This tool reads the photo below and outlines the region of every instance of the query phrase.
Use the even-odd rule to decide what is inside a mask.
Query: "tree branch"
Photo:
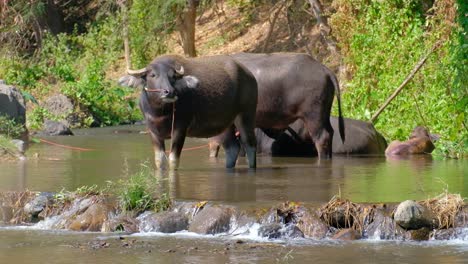
[[[439,47],[440,42],[437,42],[426,55],[422,58],[421,59],[402,83],[395,91],[385,102],[380,108],[372,117],[369,121],[373,123],[381,113],[390,103],[402,90],[409,82],[420,69],[424,64],[429,56],[431,54]]]

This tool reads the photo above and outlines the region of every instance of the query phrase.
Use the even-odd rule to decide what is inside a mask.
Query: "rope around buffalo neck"
[[[170,149],[170,153],[172,153],[173,139],[174,128],[175,118],[175,113],[176,109],[175,106],[175,102],[171,103],[173,104],[172,121],[171,128],[171,139],[170,143],[171,145]]]
[[[176,109],[175,106],[175,102],[171,103],[173,104],[172,118],[171,129],[170,152],[171,153],[172,153],[173,139],[174,128],[175,118],[175,113]],[[148,88],[145,84],[144,90],[147,92],[160,92],[164,89],[153,88],[153,89]]]

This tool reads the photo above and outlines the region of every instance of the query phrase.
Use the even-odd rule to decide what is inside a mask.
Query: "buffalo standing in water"
[[[154,149],[156,167],[160,169],[165,168],[167,162],[165,152],[164,139],[172,138],[171,152],[169,156],[169,168],[178,168],[181,151],[186,137],[212,137],[225,131],[225,139],[223,143],[226,153],[226,167],[231,168],[235,166],[240,147],[234,135],[234,130],[230,128],[233,123],[240,133],[240,137],[246,151],[250,168],[256,168],[256,142],[254,133],[257,98],[257,87],[256,80],[248,70],[228,56],[216,56],[186,59],[175,55],[167,55],[156,58],[144,69],[136,71],[128,71],[133,76],[124,76],[118,81],[122,84],[132,86],[144,86],[140,100],[140,108],[145,118]]]
[[[256,128],[255,131],[257,142],[257,153],[260,153],[273,156],[302,157],[313,157],[318,155],[314,144],[304,124],[300,119],[293,123],[285,130],[277,131],[273,138],[267,135],[260,129]],[[368,155],[383,154],[387,146],[386,140],[374,127],[371,123],[354,119],[344,118],[345,129],[347,141],[343,144],[337,136],[333,136],[333,154],[350,155]],[[219,148],[219,142],[212,141],[210,144],[210,156],[215,157]],[[331,117],[330,122],[334,130],[338,130],[339,120],[335,117]]]
[[[313,141],[319,158],[328,158],[332,156],[332,140],[334,132],[330,122],[330,114],[335,92],[337,97],[339,114],[338,119],[338,126],[342,142],[345,138],[344,125],[341,111],[340,92],[336,77],[330,70],[307,54],[293,53],[279,53],[265,54],[239,53],[231,56],[237,61],[250,70],[257,80],[258,88],[258,102],[256,114],[256,127],[260,128],[268,135],[274,137],[270,132],[287,129],[288,125],[299,119],[303,121],[306,129]],[[210,146],[224,140],[224,136],[220,135],[216,138],[211,139]]]

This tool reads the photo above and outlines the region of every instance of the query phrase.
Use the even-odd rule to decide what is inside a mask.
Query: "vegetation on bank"
[[[444,156],[459,157],[466,155],[468,147],[467,112],[467,47],[466,42],[468,4],[459,0],[395,0],[389,1],[343,0],[321,1],[328,11],[324,13],[331,27],[331,37],[336,38],[342,60],[348,74],[341,82],[346,117],[368,120],[400,84],[423,56],[437,43],[436,48],[422,68],[398,96],[376,120],[375,125],[389,140],[406,139],[415,125],[424,125],[443,137],[435,150]],[[88,112],[92,118],[85,119],[81,125],[88,126],[95,121],[103,126],[131,122],[141,118],[136,102],[134,91],[117,86],[115,79],[124,73],[123,30],[124,20],[128,23],[131,52],[134,68],[142,67],[157,55],[171,51],[167,43],[177,29],[178,15],[184,10],[185,0],[154,1],[144,0],[123,1],[121,5],[109,0],[81,0],[71,4],[57,4],[56,8],[63,12],[63,31],[44,27],[45,33],[34,28],[34,23],[41,25],[40,17],[47,9],[45,0],[34,0],[27,4],[20,0],[1,8],[0,55],[0,78],[31,94],[40,101],[52,93],[60,92],[74,100],[77,110]],[[242,0],[224,0],[225,7],[238,9],[240,16],[235,35],[230,32],[207,43],[214,48],[220,47],[234,37],[241,37],[248,28],[258,21],[256,10],[263,6],[281,6],[283,1],[289,20],[314,20],[305,10],[310,9],[309,1],[295,0],[260,1]],[[31,128],[39,129],[43,120],[55,118],[39,105],[29,103],[28,123]],[[199,13],[219,7],[219,0],[201,0],[198,9]],[[22,19],[8,19],[16,16]],[[217,20],[214,15],[208,19]]]
[[[433,1],[416,1],[412,0],[392,1],[364,1],[360,0],[346,1],[342,0],[333,2],[338,11],[331,16],[331,23],[347,67],[351,72],[352,77],[344,85],[343,101],[346,115],[357,119],[368,120],[403,81],[424,55],[434,48],[434,52],[428,55],[428,59],[421,69],[396,98],[375,121],[376,128],[384,134],[387,139],[406,139],[415,125],[423,125],[442,136],[442,142],[438,145],[437,152],[447,156],[458,157],[468,149],[468,112],[467,65],[468,49],[465,43],[468,19],[464,16],[468,11],[468,4],[463,1],[445,0]]]
[[[162,190],[160,183],[154,176],[154,171],[146,163],[142,163],[138,172],[131,174],[125,171],[123,177],[116,182],[108,181],[106,186],[101,188],[96,185],[86,186],[82,186],[73,191],[64,190],[64,189],[54,195],[55,200],[59,201],[66,202],[75,196],[83,197],[93,195],[110,195],[116,199],[118,208],[121,211],[131,211],[138,214],[149,210],[157,212],[168,210],[171,206],[171,201],[167,193]]]
[[[21,154],[18,149],[12,141],[12,139],[19,138],[22,136],[25,131],[24,125],[19,125],[15,120],[3,115],[0,115],[0,158],[4,152],[14,157],[20,156]]]

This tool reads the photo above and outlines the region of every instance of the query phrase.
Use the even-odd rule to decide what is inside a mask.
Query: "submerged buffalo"
[[[335,92],[337,97],[339,114],[338,121],[338,129],[343,142],[345,138],[344,127],[341,109],[340,92],[336,77],[330,70],[307,54],[291,53],[253,54],[249,53],[239,53],[231,56],[252,72],[258,83],[258,102],[256,114],[256,126],[271,135],[269,132],[287,129],[288,125],[299,119],[303,121],[306,130],[313,141],[319,158],[332,157],[332,140],[334,131],[330,123],[330,114]],[[224,136],[220,136],[211,141],[223,142]]]
[[[402,142],[397,140],[391,142],[385,151],[385,154],[388,156],[407,155],[420,154],[430,154],[435,148],[433,142],[439,139],[439,136],[435,134],[430,134],[426,128],[422,126],[417,126],[412,132],[410,136],[409,140]]]
[[[240,133],[240,137],[248,157],[249,167],[256,168],[256,141],[254,133],[257,98],[257,86],[256,81],[252,74],[229,56],[214,56],[188,59],[174,55],[159,56],[144,69],[136,71],[128,71],[133,76],[124,76],[118,81],[124,85],[144,87],[140,100],[140,108],[145,118],[154,149],[156,168],[166,168],[165,139],[172,138],[171,152],[169,156],[169,168],[177,168],[179,164],[179,159],[186,136],[195,137],[212,137],[223,132],[226,136],[223,143],[226,153],[226,167],[230,168],[235,166],[240,147],[231,128],[233,123]]]
[[[279,131],[272,138],[266,134],[260,129],[255,129],[257,144],[257,153],[265,154],[275,156],[304,157],[313,157],[318,155],[313,142],[304,124],[301,120],[297,120],[284,131]],[[342,143],[340,139],[336,136],[333,137],[333,154],[359,155],[378,154],[383,154],[387,146],[385,138],[376,130],[372,124],[364,121],[344,118],[346,142]],[[215,158],[219,149],[220,142],[210,141],[210,156]],[[339,121],[337,117],[331,117],[330,120],[333,129],[338,129]]]

